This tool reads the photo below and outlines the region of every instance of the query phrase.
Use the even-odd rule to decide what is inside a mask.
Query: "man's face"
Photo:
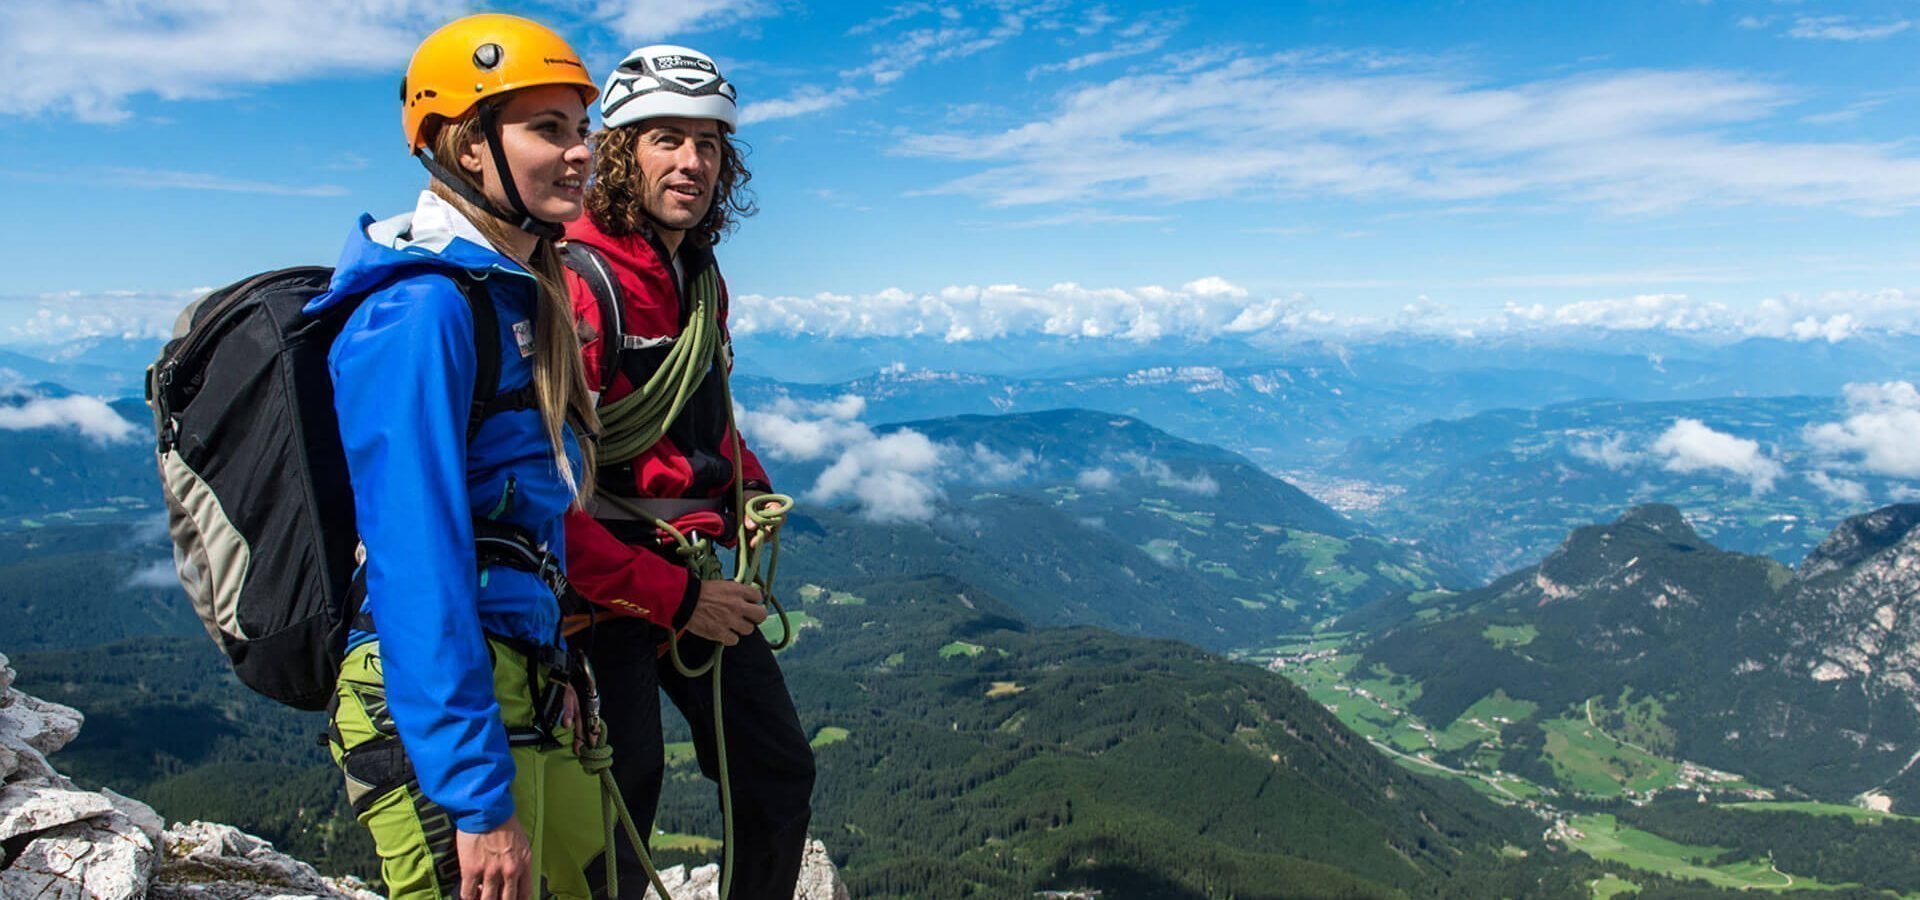
[[[703,220],[713,203],[713,191],[720,169],[724,137],[721,124],[713,120],[675,117],[652,119],[636,124],[641,131],[635,150],[643,182],[638,192],[643,206],[652,218],[665,228],[686,232]]]

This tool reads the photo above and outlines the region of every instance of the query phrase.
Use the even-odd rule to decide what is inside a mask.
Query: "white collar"
[[[368,229],[369,240],[400,250],[415,248],[438,255],[457,238],[495,252],[500,252],[460,210],[431,190],[422,190],[414,211],[377,222]]]

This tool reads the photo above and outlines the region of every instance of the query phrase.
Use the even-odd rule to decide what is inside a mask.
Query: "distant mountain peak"
[[[1652,503],[1633,507],[1613,522],[1615,526],[1634,525],[1659,533],[1676,542],[1692,544],[1704,543],[1702,539],[1677,508],[1667,504]]]
[[[1835,528],[1828,538],[1806,556],[1798,568],[1797,577],[1806,580],[1859,565],[1887,549],[1899,544],[1920,529],[1920,503],[1907,503],[1890,506],[1847,519]]]

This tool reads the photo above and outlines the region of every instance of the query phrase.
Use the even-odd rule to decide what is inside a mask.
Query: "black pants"
[[[735,871],[729,900],[788,900],[792,897],[810,820],[814,767],[811,750],[771,648],[757,630],[726,651],[722,665],[722,701],[735,822]],[[709,678],[688,679],[654,649],[662,632],[640,619],[618,618],[596,623],[587,643],[603,700],[603,716],[614,753],[612,770],[636,824],[650,841],[665,770],[659,695],[663,689],[690,725],[702,774],[717,782],[719,770],[714,746],[712,688]],[[623,836],[616,840],[622,892],[638,896],[646,883],[639,859]],[[717,645],[689,634],[681,640],[682,659],[698,667]],[[595,885],[605,877],[603,865],[588,868]]]

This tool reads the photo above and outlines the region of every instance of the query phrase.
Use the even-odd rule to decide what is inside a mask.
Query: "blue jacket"
[[[344,247],[328,292],[310,301],[308,313],[362,297],[329,353],[335,401],[366,558],[367,605],[377,629],[391,713],[425,796],[448,811],[456,828],[470,832],[490,831],[511,816],[514,769],[493,683],[486,633],[547,645],[560,642],[557,599],[536,575],[509,568],[477,570],[472,520],[486,516],[527,528],[557,554],[563,553],[562,519],[574,492],[560,473],[537,410],[506,411],[488,418],[470,445],[466,436],[476,373],[474,318],[454,280],[464,271],[484,273],[501,332],[500,392],[529,384],[537,282],[522,266],[489,248],[471,225],[441,199],[425,193],[415,214],[377,222],[364,216]],[[578,447],[569,431],[564,442],[575,472],[580,468]]]

